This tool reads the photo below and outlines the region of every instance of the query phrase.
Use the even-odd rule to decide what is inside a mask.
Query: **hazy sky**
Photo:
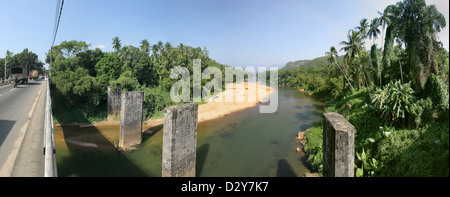
[[[369,1],[353,0],[191,0],[148,0],[142,1],[94,0],[65,0],[59,29],[55,45],[65,40],[73,40],[84,41],[91,44],[91,48],[99,47],[104,51],[112,51],[112,37],[119,36],[123,45],[139,46],[140,40],[147,39],[153,45],[160,40],[176,46],[180,43],[194,47],[207,47],[210,57],[223,64],[234,66],[259,66],[282,65],[290,61],[315,58],[324,55],[332,45],[341,49],[339,43],[346,39],[348,30],[358,26],[361,19],[366,17],[369,21],[378,16],[377,11],[383,11],[387,5],[394,4],[398,0],[373,0]],[[18,54],[25,48],[37,54],[40,60],[44,61],[46,52],[50,49],[55,14],[56,0],[7,0],[0,0],[0,58],[4,57],[7,49]],[[427,0],[427,4],[436,4],[438,9],[446,18],[447,26],[438,36],[448,51],[449,47],[449,0]],[[366,40],[367,46],[373,42]],[[381,35],[377,42],[381,44]]]

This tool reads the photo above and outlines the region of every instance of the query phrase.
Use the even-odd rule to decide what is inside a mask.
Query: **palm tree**
[[[169,42],[165,42],[163,48],[163,65],[170,69],[172,65],[171,66],[172,62],[171,60],[172,50],[172,46]]]
[[[182,43],[181,42],[178,46],[179,51],[177,59],[177,64],[180,65],[181,65],[182,59],[184,56],[185,58],[186,49],[184,44]]]
[[[359,77],[358,74],[362,74],[365,83],[368,89],[369,95],[370,99],[371,98],[370,89],[366,78],[364,72],[369,69],[367,69],[362,65],[367,65],[368,59],[369,58],[364,50],[363,45],[364,47],[364,42],[361,36],[359,31],[350,30],[348,33],[348,41],[343,41],[339,44],[344,45],[346,45],[340,50],[344,50],[346,53],[344,57],[344,58],[348,63],[349,65],[355,62],[358,62],[355,64],[359,64],[359,68],[354,69],[358,73],[354,76]],[[353,61],[356,60],[358,61]]]
[[[120,54],[118,55],[122,58],[124,65],[127,59],[131,59],[130,46],[125,46],[120,50]]]
[[[356,27],[356,28],[360,33],[362,38],[365,39],[367,36],[367,32],[368,26],[369,26],[366,18],[362,19],[360,22],[360,26]]]
[[[379,20],[378,18],[374,18],[371,22],[369,28],[368,32],[367,33],[367,37],[368,35],[369,39],[372,39],[373,43],[374,44],[376,43],[374,43],[378,35],[379,33],[380,35],[380,31],[378,27],[379,27]]]
[[[150,50],[150,44],[147,39],[145,39],[141,41],[140,44],[141,44],[140,47],[141,50],[148,54]]]
[[[344,59],[348,62],[352,62],[353,59],[357,58],[363,49],[364,42],[361,36],[359,31],[350,30],[348,33],[348,41],[343,41],[339,44],[344,45],[346,46],[342,47],[340,51],[344,50],[346,53],[344,57]]]
[[[156,51],[158,55],[158,58],[161,59],[162,51],[163,53],[163,42],[162,41],[158,41],[158,42],[156,46]]]
[[[330,51],[325,53],[326,57],[327,55],[327,59],[330,63],[334,63],[339,69],[343,74],[351,88],[354,89],[347,76],[343,69],[342,69],[336,61],[337,53],[337,51],[333,45],[330,49]]]
[[[358,57],[359,63],[358,61],[359,65],[358,74],[361,75],[362,75],[363,81],[364,79],[363,84],[365,84],[368,90],[370,98],[372,98],[371,96],[369,84],[369,80],[371,80],[370,73],[371,72],[376,72],[376,71],[373,67],[369,66],[371,65],[371,60],[369,55],[366,51],[362,51],[362,52],[359,58]]]
[[[119,36],[118,38],[117,36],[113,38],[113,43],[112,41],[113,47],[114,48],[116,53],[120,53],[119,52],[121,48],[121,42],[119,38]]]
[[[379,20],[378,24],[382,26],[382,46],[381,46],[383,49],[384,45],[384,41],[383,36],[384,38],[384,33],[386,25],[390,23],[392,21],[390,20],[393,15],[389,6],[384,10],[384,12],[382,13],[378,11],[377,11],[380,16],[378,19]]]

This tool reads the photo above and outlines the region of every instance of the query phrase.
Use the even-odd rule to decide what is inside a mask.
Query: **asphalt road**
[[[43,80],[37,81],[30,80],[28,84],[20,84],[17,88],[13,88],[12,85],[0,86],[0,177],[19,176],[24,177],[44,176],[43,138],[45,108],[46,90],[46,81]]]

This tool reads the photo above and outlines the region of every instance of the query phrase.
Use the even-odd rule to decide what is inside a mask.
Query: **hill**
[[[321,57],[319,57],[312,60],[298,60],[293,62],[289,62],[281,69],[286,69],[284,70],[290,69],[302,67],[307,67],[320,66],[324,66],[330,63],[328,61],[325,55]],[[338,57],[337,59],[338,61],[343,57]]]

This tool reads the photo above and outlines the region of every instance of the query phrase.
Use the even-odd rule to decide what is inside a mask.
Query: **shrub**
[[[383,89],[377,88],[372,98],[372,102],[375,106],[377,110],[381,111],[381,115],[384,119],[393,123],[399,120],[405,120],[407,115],[415,105],[416,99],[414,95],[414,90],[410,86],[410,82],[405,84],[401,84],[400,80],[393,82],[383,86]]]
[[[448,114],[449,104],[449,97],[448,92],[444,89],[442,84],[440,80],[436,75],[432,74],[428,77],[426,84],[425,85],[425,89],[428,97],[431,99],[433,107],[439,115],[440,114],[444,113]]]
[[[426,98],[428,99],[421,99],[417,101],[416,105],[412,108],[411,113],[413,115],[415,126],[418,127],[424,123],[429,122],[433,119],[432,117],[433,111],[432,102],[430,98]]]
[[[117,80],[111,80],[109,83],[111,87],[111,89],[115,89],[117,85],[121,85],[122,87],[122,91],[132,91],[136,89],[139,85],[139,83],[135,76],[134,78],[133,75],[131,71],[127,70],[128,71],[123,72]]]
[[[305,133],[306,141],[304,148],[305,153],[308,155],[308,161],[311,165],[313,171],[321,172],[322,168],[322,163],[323,157],[322,153],[323,133],[323,128],[317,123],[316,125],[312,127]]]
[[[170,97],[170,93],[166,91],[160,86],[152,88],[148,87],[143,89],[144,93],[143,110],[143,115],[144,119],[146,119],[150,118],[156,113],[162,110],[166,107],[174,104]]]
[[[389,137],[383,138],[378,144],[378,149],[376,154],[380,160],[385,164],[380,171],[379,176],[410,177],[422,177],[431,176],[435,177],[440,176],[449,176],[449,165],[448,161],[449,157],[448,140],[448,122],[446,123],[435,122],[435,123],[425,125],[418,129],[412,130],[398,130],[391,133]]]

